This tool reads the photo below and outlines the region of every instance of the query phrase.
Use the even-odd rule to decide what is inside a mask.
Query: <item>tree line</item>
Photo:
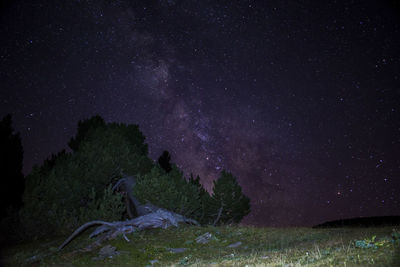
[[[94,220],[116,221],[129,218],[124,203],[124,196],[111,191],[112,185],[121,178],[134,175],[136,183],[132,190],[137,199],[143,203],[149,202],[155,205],[196,220],[204,225],[219,225],[237,223],[250,212],[250,199],[243,192],[235,176],[224,170],[213,183],[213,190],[211,194],[201,185],[201,178],[192,174],[187,178],[175,164],[171,163],[171,155],[165,150],[156,162],[149,158],[145,137],[136,124],[107,123],[98,115],[78,122],[77,133],[68,143],[71,153],[64,150],[52,155],[41,164],[34,166],[32,170],[26,177],[21,176],[23,151],[19,135],[13,133],[11,116],[7,115],[0,123],[1,137],[1,207],[2,224],[17,221],[14,226],[18,225],[18,232],[31,237],[58,233],[65,234],[87,221]]]

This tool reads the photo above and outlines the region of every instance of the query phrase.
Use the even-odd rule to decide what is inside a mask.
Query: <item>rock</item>
[[[159,262],[160,261],[156,259],[154,260],[150,260],[150,264],[152,264],[149,266],[153,266],[154,264]]]
[[[107,245],[100,249],[98,257],[92,258],[95,260],[101,260],[107,258],[111,258],[116,255],[117,255],[121,254],[117,251],[116,252],[116,248],[110,245]]]
[[[196,242],[198,243],[205,244],[209,242],[212,237],[212,234],[208,232],[206,232],[206,233],[196,238]]]
[[[33,256],[25,260],[28,263],[27,266],[39,266],[40,264],[40,258],[36,255]]]
[[[229,248],[235,248],[240,246],[241,244],[242,246],[242,242],[240,241],[235,243],[234,243],[227,246]]]
[[[99,254],[105,256],[110,256],[114,255],[118,253],[116,250],[116,248],[110,245],[108,245],[104,246],[104,247],[100,249]]]
[[[187,250],[187,248],[167,248],[167,250],[168,250],[172,253],[181,253]]]

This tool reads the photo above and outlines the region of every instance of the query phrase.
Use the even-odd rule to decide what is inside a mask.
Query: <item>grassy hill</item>
[[[400,227],[344,228],[329,228],[323,229],[301,228],[261,228],[236,226],[218,227],[199,227],[183,225],[179,228],[147,230],[129,235],[130,243],[121,237],[102,243],[99,247],[88,250],[84,248],[93,243],[93,239],[88,239],[88,233],[83,234],[61,251],[57,252],[57,248],[64,240],[66,236],[16,245],[3,251],[3,265],[8,266],[136,266],[284,266],[395,266],[400,263],[399,259],[400,247]],[[202,244],[196,242],[196,238],[206,233],[210,233],[211,237],[208,243]]]
[[[389,226],[393,226],[400,225],[400,216],[378,216],[374,217],[361,217],[345,219],[330,221],[314,226],[312,227],[315,228],[323,228],[346,227],[374,227]]]

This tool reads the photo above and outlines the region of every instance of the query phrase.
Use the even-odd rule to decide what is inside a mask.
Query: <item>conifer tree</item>
[[[18,208],[22,205],[21,197],[24,189],[24,178],[22,172],[23,149],[19,133],[14,133],[14,129],[12,127],[12,116],[9,114],[4,117],[0,123],[0,218],[5,217],[6,210],[11,207]]]
[[[176,165],[172,165],[172,169],[169,173],[165,173],[159,166],[155,166],[147,175],[139,175],[134,188],[133,193],[142,204],[149,202],[157,206],[183,215],[193,219],[198,220],[201,213],[201,205],[198,187],[187,181],[183,175],[182,171],[177,168]]]
[[[77,151],[81,142],[82,142],[84,138],[88,136],[91,131],[93,131],[98,128],[107,126],[104,120],[101,116],[97,115],[96,115],[86,120],[82,120],[78,122],[78,128],[76,136],[70,139],[68,143],[68,145],[73,151]]]
[[[238,223],[245,216],[250,212],[250,200],[247,196],[242,193],[242,190],[236,179],[230,172],[222,171],[220,176],[214,183],[213,191],[210,208],[213,212],[211,215],[213,219],[213,225],[221,224]]]
[[[34,235],[37,228],[45,231],[60,232],[68,231],[86,221],[95,219],[108,220],[117,220],[122,219],[124,210],[120,197],[113,194],[109,187],[123,176],[146,174],[152,169],[154,163],[147,155],[147,146],[144,135],[139,131],[138,125],[130,125],[113,123],[101,124],[102,118],[98,116],[79,123],[77,135],[73,138],[75,144],[70,147],[76,149],[67,153],[63,151],[53,156],[41,166],[35,166],[26,179],[26,189],[23,196],[24,204],[21,214],[26,229]],[[94,121],[98,123],[90,123]]]
[[[197,218],[198,221],[202,224],[209,224],[210,222],[210,216],[208,215],[210,212],[211,197],[207,190],[206,190],[200,182],[200,177],[197,175],[195,179],[192,173],[189,179],[189,183],[197,187],[198,188],[200,205],[201,205],[200,213]]]
[[[169,173],[172,169],[170,162],[171,158],[171,157],[168,151],[163,151],[162,155],[158,158],[158,162],[160,166],[160,167],[164,169],[166,173]]]

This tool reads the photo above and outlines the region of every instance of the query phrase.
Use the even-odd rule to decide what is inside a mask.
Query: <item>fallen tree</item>
[[[84,224],[76,230],[60,245],[58,249],[62,249],[81,233],[93,226],[100,225],[90,235],[90,239],[101,234],[103,235],[97,241],[98,243],[104,240],[109,240],[121,235],[129,242],[129,239],[125,236],[128,234],[145,229],[158,228],[166,229],[171,226],[178,227],[179,223],[187,223],[196,225],[200,225],[197,221],[176,213],[158,207],[150,203],[142,204],[135,198],[131,192],[135,183],[134,177],[126,177],[121,179],[114,185],[113,190],[117,190],[125,196],[128,213],[131,216],[133,208],[139,216],[133,219],[125,221],[107,222],[99,220],[91,221]]]

